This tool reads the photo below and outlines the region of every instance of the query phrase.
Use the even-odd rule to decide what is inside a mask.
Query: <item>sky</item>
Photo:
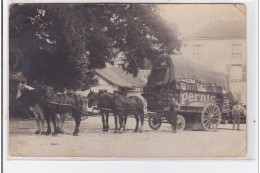
[[[170,26],[174,27],[174,24],[177,25],[180,35],[184,36],[194,32],[198,29],[211,22],[217,21],[228,20],[237,20],[246,21],[245,8],[242,4],[235,5],[231,4],[162,4],[158,6],[161,16]]]

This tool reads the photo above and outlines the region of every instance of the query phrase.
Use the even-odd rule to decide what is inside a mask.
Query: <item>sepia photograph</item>
[[[9,6],[9,100],[8,133],[8,154],[10,158],[50,157],[89,158],[162,158],[201,159],[246,158],[248,152],[247,145],[247,43],[246,6],[242,4],[164,4],[118,3],[14,3]]]

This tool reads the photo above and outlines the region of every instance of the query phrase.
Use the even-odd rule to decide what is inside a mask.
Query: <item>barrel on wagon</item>
[[[228,87],[228,77],[223,73],[214,71],[208,67],[202,65],[195,61],[182,56],[168,56],[157,61],[153,66],[150,75],[149,75],[147,84],[144,89],[144,94],[143,94],[147,101],[147,105],[149,121],[149,126],[155,130],[160,128],[162,122],[169,122],[166,109],[174,98],[180,106],[180,109],[176,110],[177,114],[177,130],[184,130],[186,122],[197,122],[201,123],[201,127],[208,131],[215,131],[220,123],[222,117],[226,116],[230,111],[230,100],[231,96]]]

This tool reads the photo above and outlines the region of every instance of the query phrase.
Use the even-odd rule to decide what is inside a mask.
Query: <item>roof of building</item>
[[[123,70],[123,69],[119,67],[113,67],[115,66],[111,67],[110,68],[123,79],[125,80],[133,86],[139,88],[141,88],[145,86],[145,83],[140,77],[136,76],[138,77],[133,77],[133,75],[129,74],[128,74],[124,71]]]
[[[111,66],[107,65],[106,68],[100,70],[96,70],[97,74],[101,77],[115,85],[117,85],[123,87],[130,88],[132,89],[138,87],[136,88],[141,88],[145,86],[145,82],[139,77],[133,77],[133,75],[129,74],[126,73],[123,69],[119,67]]]
[[[198,30],[190,34],[183,37],[182,39],[200,39],[221,38],[240,39],[245,39],[246,37],[246,22],[244,21],[219,21],[215,22],[212,22],[204,26]]]
[[[133,85],[132,85],[125,80],[123,79],[109,67],[107,67],[105,68],[100,70],[96,70],[97,74],[106,80],[110,82],[115,85],[117,85],[123,87],[129,88],[133,88]]]

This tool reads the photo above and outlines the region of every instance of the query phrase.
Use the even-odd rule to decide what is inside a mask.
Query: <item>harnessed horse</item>
[[[23,84],[19,84],[18,89],[17,95],[17,99],[21,98],[23,102],[26,100],[25,103],[29,103],[29,105],[34,106],[35,106],[41,110],[41,119],[42,125],[44,122],[44,115],[46,116],[47,122],[47,128],[46,135],[49,135],[51,132],[50,119],[52,120],[54,128],[54,132],[53,135],[57,135],[59,131],[59,130],[56,123],[56,114],[64,114],[70,112],[72,112],[72,116],[73,116],[76,123],[75,128],[73,135],[77,135],[79,131],[79,127],[81,119],[81,115],[83,112],[83,102],[81,97],[73,93],[63,94],[58,94],[50,91],[46,91],[48,90],[44,88],[35,88],[35,89],[27,85]],[[38,125],[38,120],[37,123]],[[43,130],[42,128],[41,131]]]
[[[101,108],[107,108],[111,109],[113,113],[119,116],[119,124],[120,124],[119,128],[116,132],[122,133],[125,128],[127,115],[134,115],[134,116],[136,120],[136,126],[134,132],[142,132],[143,130],[144,116],[144,104],[142,100],[138,97],[137,96],[133,96],[127,97],[113,93],[109,93],[105,92],[98,93],[90,92],[88,96],[89,106],[96,105]],[[141,122],[140,131],[139,129],[139,118]]]
[[[103,131],[107,132],[109,129],[109,113],[113,113],[114,117],[115,127],[115,132],[117,132],[118,128],[117,116],[113,110],[113,103],[111,103],[109,97],[108,98],[106,97],[102,98],[102,93],[104,92],[95,93],[92,91],[91,90],[87,97],[88,101],[88,107],[90,108],[94,106],[97,106],[97,109],[100,110],[102,120],[102,124],[103,126],[102,131]]]
[[[20,83],[17,87],[17,92],[16,99],[21,102],[24,107],[29,108],[29,109],[34,115],[36,119],[37,125],[37,129],[35,133],[38,134],[42,134],[44,129],[44,120],[45,116],[44,112],[40,103],[41,98],[44,93],[45,92],[40,89],[36,89],[24,84]]]

